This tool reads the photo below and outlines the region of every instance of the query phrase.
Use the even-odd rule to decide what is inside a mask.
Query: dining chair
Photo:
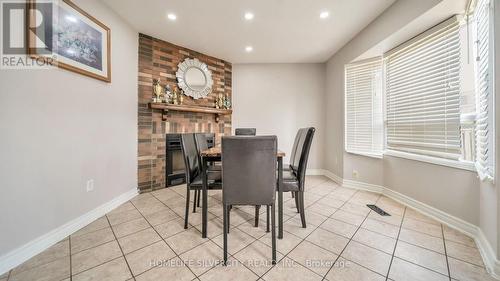
[[[283,171],[290,171],[291,169],[292,163],[293,163],[296,156],[297,148],[299,140],[302,135],[304,131],[304,129],[299,129],[297,132],[292,148],[290,156],[290,162],[287,164],[283,164]]]
[[[199,158],[199,162],[201,166],[201,152],[208,149],[209,148],[207,139],[210,138],[214,139],[214,134],[212,133],[195,133],[195,141]],[[193,201],[197,203],[193,205],[193,213],[197,212],[196,211],[196,207],[200,207],[201,194],[201,190],[199,189],[195,191],[194,195],[194,199]],[[211,162],[209,166],[207,172],[216,173],[218,172],[220,175],[221,167],[222,166],[213,165]]]
[[[299,130],[300,135],[298,140],[296,153],[300,153],[300,155],[295,155],[289,171],[284,171],[283,174],[283,185],[282,183],[283,192],[292,192],[294,195],[296,206],[301,218],[302,227],[306,228],[305,210],[304,203],[304,193],[306,173],[307,166],[310,148],[311,146],[315,131],[315,127],[311,127],[307,128],[303,128]]]
[[[235,131],[235,135],[238,136],[244,136],[242,135],[251,136],[255,136],[256,134],[256,128],[236,128]]]
[[[223,189],[222,193],[223,209],[223,227],[224,225],[223,239],[224,265],[227,261],[227,246],[228,248],[227,236],[229,229],[229,221],[230,217],[229,206],[234,205],[250,205],[259,206],[261,205],[270,206],[271,210],[272,256],[272,261],[275,265],[276,258],[275,206],[276,186],[277,179],[276,174],[277,163],[276,159],[277,149],[277,136],[271,136],[247,137],[238,136],[222,137],[222,177]]]
[[[197,192],[202,189],[201,165],[199,153],[196,145],[195,136],[193,133],[181,134],[181,146],[185,165],[186,183],[187,189],[186,200],[185,219],[184,228],[188,229],[188,222],[190,198],[191,191]],[[220,189],[222,188],[221,179],[221,173],[207,173],[207,189],[211,190]],[[196,199],[192,204],[197,204]]]

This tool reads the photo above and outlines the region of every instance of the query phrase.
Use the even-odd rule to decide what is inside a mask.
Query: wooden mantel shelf
[[[162,120],[166,121],[166,115],[169,110],[178,111],[189,112],[202,113],[215,114],[215,121],[219,123],[219,116],[222,115],[232,114],[232,109],[221,109],[205,107],[198,106],[178,105],[162,103],[153,103],[149,103],[150,108],[155,109],[162,109]]]

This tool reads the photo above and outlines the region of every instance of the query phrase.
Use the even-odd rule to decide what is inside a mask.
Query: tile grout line
[[[147,221],[150,226],[160,238],[171,250],[175,255],[189,270],[189,271],[196,277],[191,280],[197,279],[198,276],[194,273],[192,269],[186,264],[184,262],[179,255],[166,241],[163,237],[151,224],[147,219],[139,210],[132,201],[131,203],[141,215]],[[147,270],[143,272],[138,275],[139,276],[149,271],[154,269],[156,267],[152,267]],[[157,198],[153,195],[152,195],[155,199],[159,201],[163,204],[168,208],[173,211],[173,210],[164,203],[162,202]],[[135,280],[135,276],[132,272],[132,276],[134,276],[134,280]],[[147,246],[153,245],[155,242]],[[168,259],[172,261],[173,258]],[[126,257],[124,255],[124,257],[126,261]]]
[[[398,245],[400,235],[403,223],[405,218],[406,212],[406,208],[405,206],[402,218],[398,231],[398,236],[397,234],[396,242],[394,246],[393,252],[391,256],[391,261],[390,259],[389,267],[387,271],[386,277],[385,281],[389,280],[389,276],[392,265],[395,255],[396,250]]]
[[[108,217],[106,214],[106,218],[113,234],[122,254],[123,259],[124,259],[129,270],[133,280],[136,280],[133,274],[129,264],[125,256],[124,252],[112,227]]]
[[[444,234],[444,230],[443,225],[441,225],[441,229],[443,237],[443,243],[445,255],[447,268],[448,272],[448,276],[450,281],[451,281],[451,274],[450,270],[448,257],[445,238]]]
[[[72,268],[72,258],[71,241],[71,235],[68,236],[69,244],[69,252],[70,268],[70,281],[74,280],[73,279]]]

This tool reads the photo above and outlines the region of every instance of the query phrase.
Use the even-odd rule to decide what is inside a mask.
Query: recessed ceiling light
[[[174,21],[178,18],[177,17],[175,14],[171,13],[170,12],[167,16],[169,20]]]
[[[248,52],[252,52],[253,51],[253,47],[251,46],[247,46],[246,48],[245,46],[245,51]]]
[[[252,20],[254,18],[254,14],[250,12],[246,12],[244,16],[245,19],[248,20]]]
[[[322,12],[321,12],[319,16],[320,16],[321,19],[325,19],[329,17],[329,13],[328,11],[324,11]]]

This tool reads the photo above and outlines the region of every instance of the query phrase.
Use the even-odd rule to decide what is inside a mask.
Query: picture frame
[[[110,83],[111,79],[111,29],[69,0],[61,0],[52,2],[51,8],[38,7],[36,0],[28,1],[26,32],[28,47],[27,53],[36,60],[41,59],[57,67]],[[42,16],[44,21],[36,18]],[[39,22],[43,22],[42,27]]]

